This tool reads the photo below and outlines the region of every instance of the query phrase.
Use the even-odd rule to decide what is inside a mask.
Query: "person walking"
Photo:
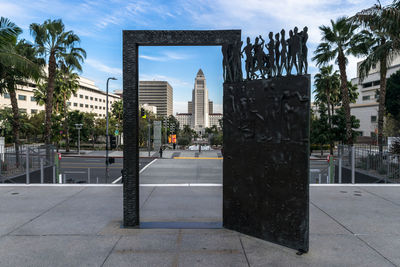
[[[162,146],[161,145],[159,150],[160,158],[162,158],[163,152]]]

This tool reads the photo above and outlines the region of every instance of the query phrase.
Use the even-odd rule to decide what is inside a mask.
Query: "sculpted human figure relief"
[[[276,72],[277,70],[276,76],[281,76],[282,73],[280,61],[280,44],[279,33],[276,33],[275,36],[275,60]]]
[[[308,70],[308,60],[307,62],[308,52],[307,44],[308,36],[308,27],[304,27],[302,32],[301,33],[301,73],[306,74],[307,74]]]
[[[281,31],[281,61],[280,66],[282,73],[284,68],[285,70],[287,75],[289,74],[288,67],[287,50],[287,42],[285,38],[285,31],[283,28]]]
[[[263,76],[263,59],[264,59],[263,55],[264,55],[263,51],[263,47],[265,42],[261,35],[258,37],[256,37],[254,46],[253,48],[254,52],[254,56],[255,60],[254,59],[255,67],[254,72],[258,70],[260,71],[260,74],[262,78]],[[258,43],[259,40],[261,40],[261,43]],[[257,78],[259,77],[256,73]]]
[[[301,74],[301,47],[302,49],[301,41],[302,37],[301,36],[298,32],[298,28],[296,26],[294,29],[293,41],[294,57],[294,61],[297,73],[297,75]]]
[[[293,66],[295,67],[297,75],[307,74],[308,68],[308,63],[307,59],[308,53],[307,43],[308,39],[308,28],[304,27],[300,33],[297,27],[289,31],[289,38],[286,39],[284,28],[278,33],[269,32],[269,40],[267,45],[261,35],[257,36],[253,45],[249,36],[246,40],[246,44],[242,49],[243,41],[229,44],[222,45],[223,61],[223,73],[224,81],[229,82],[235,82],[243,80],[241,60],[246,54],[245,64],[246,80],[263,79],[267,77],[270,78],[284,75],[288,76],[292,75]],[[264,46],[267,50],[267,53],[264,52]]]
[[[241,57],[243,57],[243,53],[245,53],[246,57],[245,61],[246,77],[247,80],[251,80],[251,79],[254,75],[254,61],[252,53],[253,47],[253,46],[250,41],[250,37],[247,37],[246,45],[241,52]]]
[[[269,42],[266,46],[268,50],[269,61],[268,78],[275,76],[276,72],[274,52],[274,43],[275,45],[273,38],[273,32],[270,32],[269,35]]]
[[[230,71],[229,60],[228,50],[228,46],[227,44],[223,44],[221,50],[222,50],[223,58],[223,77],[225,82],[229,82],[232,81],[232,75]]]
[[[243,73],[242,74],[241,55],[241,48],[243,44],[243,42],[241,41],[237,43],[235,42],[232,48],[232,54],[233,60],[232,58],[233,72],[234,75],[233,79],[235,82],[239,82],[242,81]]]

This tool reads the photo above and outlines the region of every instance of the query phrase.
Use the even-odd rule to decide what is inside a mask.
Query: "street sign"
[[[115,135],[119,135],[119,130],[115,130]]]

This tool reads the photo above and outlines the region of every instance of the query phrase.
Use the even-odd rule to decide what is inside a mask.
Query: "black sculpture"
[[[299,32],[297,27],[289,31],[289,39],[285,39],[285,31],[283,28],[280,33],[276,33],[274,39],[274,32],[269,32],[269,41],[265,46],[268,52],[267,55],[263,50],[265,41],[261,35],[255,38],[254,46],[251,42],[249,37],[247,37],[245,48],[241,49],[242,43],[228,44],[222,46],[223,60],[223,74],[225,82],[237,82],[242,81],[241,60],[246,54],[245,64],[246,76],[246,80],[262,79],[275,77],[279,77],[284,75],[288,76],[292,75],[292,70],[294,65],[297,75],[307,74],[308,68],[308,63],[307,59],[308,53],[307,43],[308,37],[308,28],[304,26],[303,31]]]
[[[224,81],[229,82],[237,82],[242,81],[241,57],[241,50],[240,50],[243,42],[234,42],[236,43],[228,44],[223,44],[222,46],[223,60],[223,71]]]
[[[267,46],[266,46],[268,50],[268,58],[269,56],[268,64],[269,62],[268,69],[268,78],[274,77],[276,73],[276,69],[274,57],[274,47],[273,32],[270,32],[269,34],[269,38],[270,40]]]
[[[243,57],[243,51],[246,55],[245,65],[246,73],[246,79],[249,80],[254,76],[253,72],[254,66],[254,62],[253,58],[252,53],[253,46],[250,41],[250,37],[247,37],[247,41],[246,45],[241,52],[241,57]]]
[[[281,70],[285,69],[286,73],[288,73],[288,69],[287,52],[287,42],[285,38],[285,31],[283,28],[281,31],[281,48],[282,46],[281,53],[281,64],[280,66]]]
[[[221,45],[223,54],[224,92],[224,111],[223,214],[223,227],[293,248],[303,252],[308,251],[309,220],[309,141],[310,75],[290,75],[290,71],[286,71],[287,77],[275,77],[277,64],[289,66],[290,55],[295,55],[292,64],[301,64],[303,71],[307,70],[305,45],[308,37],[307,30],[302,30],[298,52],[292,53],[294,35],[292,30],[289,41],[284,42],[285,35],[281,32],[280,45],[276,45],[271,32],[269,55],[264,54],[263,39],[259,37],[257,43],[260,47],[255,47],[247,39],[246,46],[242,51],[241,30],[209,31],[123,31],[123,61],[124,117],[124,133],[123,185],[124,227],[140,227],[139,204],[139,112],[138,108],[139,72],[138,55],[140,46],[160,46],[183,45],[188,46]],[[246,71],[247,81],[242,81],[241,57],[244,51],[246,55]],[[280,47],[280,62],[275,60],[277,51]],[[268,72],[270,79],[262,80]],[[301,62],[297,62],[296,56],[301,58]]]
[[[304,27],[302,32],[301,33],[301,64],[300,73],[302,73],[307,74],[308,68],[308,63],[307,59],[308,53],[308,49],[306,44],[308,39],[308,27]]]

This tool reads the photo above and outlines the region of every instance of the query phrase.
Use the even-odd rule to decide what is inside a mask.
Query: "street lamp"
[[[108,108],[108,102],[109,104],[108,97],[108,88],[109,80],[118,80],[114,77],[110,77],[107,79],[106,86],[106,183],[108,182],[109,174],[109,158],[108,154],[109,144],[109,132],[108,134],[109,127]]]
[[[75,124],[75,126],[78,131],[78,155],[80,155],[80,130],[82,129],[82,125],[84,124]]]

